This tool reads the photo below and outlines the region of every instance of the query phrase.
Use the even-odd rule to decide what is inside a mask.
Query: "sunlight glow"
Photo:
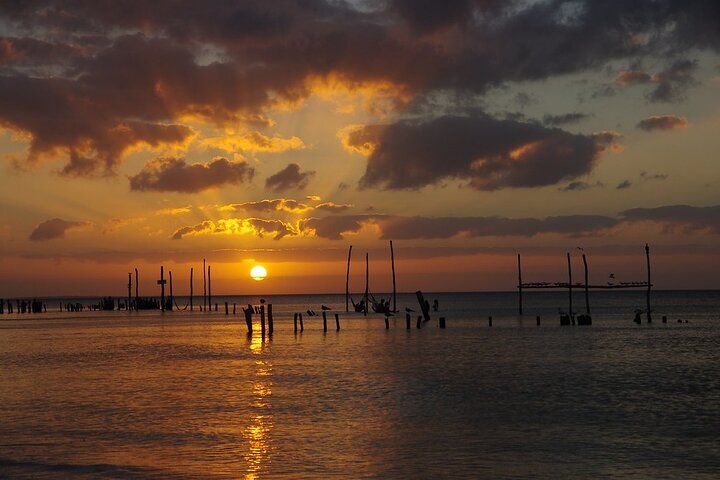
[[[256,281],[260,281],[266,278],[267,274],[267,270],[262,266],[260,265],[256,265],[258,266],[253,267],[250,272],[250,276]]]

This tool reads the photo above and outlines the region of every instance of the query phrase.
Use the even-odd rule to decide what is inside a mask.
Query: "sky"
[[[202,288],[202,259],[211,264],[215,294],[343,293],[348,249],[352,244],[351,291],[364,290],[365,252],[370,258],[370,290],[381,293],[391,287],[389,240],[393,241],[399,291],[508,291],[517,287],[517,253],[522,255],[524,282],[565,281],[567,251],[579,276],[586,253],[593,283],[645,280],[644,244],[650,244],[655,288],[720,288],[720,169],[717,165],[720,140],[720,3],[714,0],[546,0],[281,0],[133,1],[31,0],[0,2],[0,296],[124,295],[128,274],[138,267],[142,294],[156,295],[160,266],[174,272],[175,294],[186,294],[190,267],[195,269],[195,292]],[[255,264],[267,267],[267,279],[255,282],[248,274]]]

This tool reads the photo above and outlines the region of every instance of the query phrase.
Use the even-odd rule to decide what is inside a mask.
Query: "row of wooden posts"
[[[168,271],[169,279],[165,279],[163,266],[160,267],[160,278],[156,281],[161,288],[161,293],[160,310],[173,310],[175,306],[173,290],[173,278],[172,271]],[[206,259],[203,259],[203,303],[199,307],[201,311],[212,310],[212,293],[211,266],[206,264]],[[189,281],[189,307],[191,311],[194,310],[194,287],[193,282],[194,270],[191,266]],[[134,268],[135,280],[134,284],[135,288],[135,309],[140,309],[141,301],[139,294],[139,273],[137,268]],[[128,291],[127,300],[128,310],[132,304],[132,273],[128,272]],[[166,302],[165,291],[165,284],[169,285],[169,297]],[[214,309],[217,311],[217,304]]]

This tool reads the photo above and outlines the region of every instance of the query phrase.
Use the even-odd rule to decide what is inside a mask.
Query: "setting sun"
[[[263,266],[259,265],[253,267],[250,272],[250,275],[254,280],[259,281],[264,280],[267,275],[267,271]]]

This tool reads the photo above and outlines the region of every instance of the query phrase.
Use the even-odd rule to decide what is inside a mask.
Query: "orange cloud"
[[[213,137],[205,139],[199,143],[205,148],[214,147],[229,152],[241,151],[250,152],[259,152],[278,153],[290,150],[306,149],[305,143],[298,137],[283,138],[278,136],[268,137],[258,132],[252,132],[242,135],[228,135],[220,137]]]
[[[229,219],[222,219],[215,221],[208,220],[196,225],[186,226],[176,230],[172,235],[172,239],[179,240],[186,236],[207,235],[253,235],[261,238],[267,235],[272,235],[275,240],[279,240],[287,236],[297,236],[301,234],[298,226],[290,223],[277,220],[272,220],[256,218],[233,218]]]

